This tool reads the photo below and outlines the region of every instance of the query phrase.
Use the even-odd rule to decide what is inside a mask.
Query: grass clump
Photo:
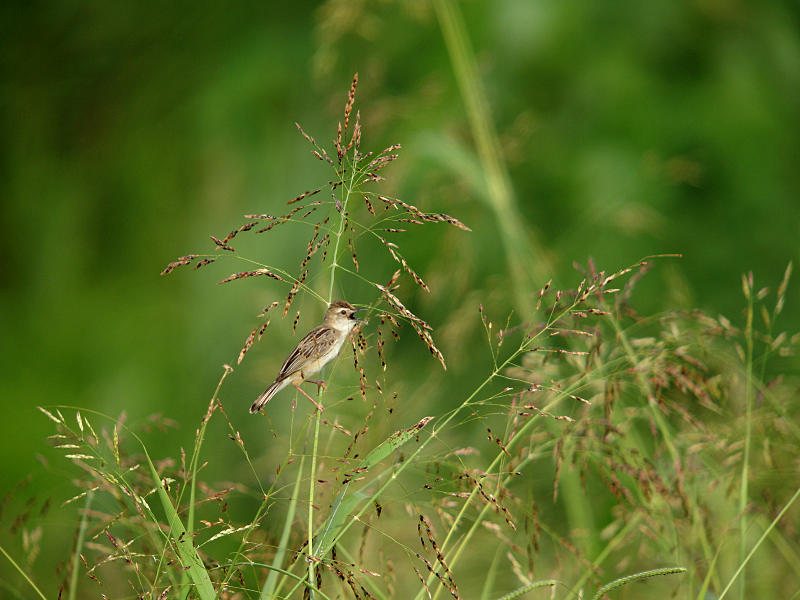
[[[446,368],[447,360],[403,285],[427,292],[430,286],[401,251],[399,241],[406,230],[436,223],[470,230],[450,214],[426,211],[376,188],[400,147],[392,144],[378,154],[362,153],[360,112],[355,111],[356,75],[330,149],[297,126],[316,158],[330,167],[331,180],[291,198],[284,214],[250,214],[224,237],[211,236],[212,252],[182,255],[163,271],[234,261],[236,268],[220,284],[249,279],[281,292],[262,310],[233,362],[243,363],[278,314],[285,328],[297,329],[302,309],[318,312],[339,297],[367,310],[368,320],[348,341],[352,360],[341,358],[324,374],[329,386],[318,391],[326,410],[303,411],[274,399],[265,412],[289,412],[290,426],[281,432],[271,416],[257,417],[280,448],[278,461],[260,459],[236,424],[253,398],[223,402],[220,393],[234,368],[226,364],[187,452],[161,459],[149,455],[147,433],[119,418],[57,406],[41,407],[58,428],[52,440],[79,469],[78,492],[65,504],[82,506],[70,563],[62,574],[61,597],[76,598],[83,592],[145,598],[432,598],[613,597],[646,581],[657,594],[702,598],[712,591],[722,598],[739,583],[741,595],[786,565],[800,565],[800,552],[791,524],[799,491],[794,473],[800,438],[793,398],[797,383],[769,366],[791,354],[799,338],[774,330],[787,296],[790,268],[773,297],[746,275],[744,324],[698,311],[672,311],[644,317],[635,310],[634,287],[662,257],[650,257],[613,272],[601,271],[589,260],[573,286],[561,290],[547,284],[526,298],[533,309],[519,318],[473,307],[481,338],[464,342],[487,353],[488,361],[474,388],[462,397],[437,386],[426,386],[425,414],[406,412],[396,390],[422,387],[420,374],[396,371],[388,344],[410,329],[431,357],[428,369]],[[280,226],[305,232],[304,251],[294,267],[258,260],[237,248]],[[205,476],[215,456],[205,448],[211,435],[229,437],[248,473],[231,481],[212,481]],[[169,430],[177,424],[157,415],[147,427]],[[787,577],[779,593],[800,583]],[[14,562],[18,575],[28,577],[25,566]]]

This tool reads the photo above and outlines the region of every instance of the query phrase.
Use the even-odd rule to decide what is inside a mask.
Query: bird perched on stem
[[[291,384],[321,411],[325,408],[299,387],[302,382],[308,381],[322,387],[326,386],[324,382],[307,379],[307,377],[318,372],[329,362],[337,356],[344,342],[355,326],[363,321],[354,317],[358,309],[344,301],[334,301],[326,311],[322,324],[312,330],[302,338],[283,363],[275,380],[256,400],[250,408],[251,414],[261,410],[272,397],[288,385]]]

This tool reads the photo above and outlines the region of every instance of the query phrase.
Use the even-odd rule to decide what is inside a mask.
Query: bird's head
[[[354,316],[358,310],[346,301],[337,300],[331,303],[325,314],[324,323],[329,326],[342,330],[351,330],[357,324],[362,321]]]

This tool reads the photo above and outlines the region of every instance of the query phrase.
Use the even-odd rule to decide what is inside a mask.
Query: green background
[[[209,233],[222,237],[248,213],[281,212],[285,201],[331,177],[293,127],[296,120],[323,144],[332,139],[353,71],[360,72],[359,99],[366,149],[404,145],[384,189],[425,210],[450,212],[472,227],[470,235],[447,227],[403,240],[405,254],[434,290],[429,296],[405,286],[402,297],[440,331],[453,395],[472,388],[486,356],[466,348],[455,324],[473,317],[480,301],[504,315],[512,306],[501,231],[476,179],[477,154],[463,103],[435,14],[426,2],[331,2],[321,3],[253,3],[141,5],[99,2],[6,3],[0,10],[0,144],[0,341],[0,390],[5,416],[0,425],[2,493],[31,473],[29,490],[59,503],[74,494],[69,466],[46,442],[53,425],[34,408],[38,405],[78,405],[143,424],[155,412],[181,424],[148,440],[155,455],[173,455],[189,444],[225,363],[232,363],[263,306],[286,295],[286,287],[265,278],[216,287],[215,282],[240,268],[232,263],[158,277],[165,264],[186,253],[212,250]],[[661,261],[639,288],[637,302],[642,311],[697,307],[738,320],[742,305],[740,274],[753,269],[758,287],[777,284],[789,259],[797,260],[800,225],[800,14],[793,3],[752,4],[734,1],[566,2],[503,0],[460,4],[513,188],[516,214],[538,250],[529,260],[564,286],[581,279],[571,266],[592,257],[601,269],[615,270],[653,253],[681,253],[684,258]],[[264,425],[246,411],[294,341],[289,320],[275,320],[266,337],[230,378],[222,397],[234,426],[258,440]],[[292,269],[307,241],[277,231],[241,244],[253,257]],[[52,517],[62,527],[40,560],[43,572],[70,548],[75,516],[65,511]],[[437,370],[424,352],[404,359],[418,344],[410,333],[395,350],[401,369]],[[219,433],[216,469],[223,474],[236,453]],[[782,326],[793,332],[800,324],[795,296],[790,295]],[[300,330],[314,326],[322,307],[304,300]],[[412,400],[406,408],[409,423],[426,413],[424,401]],[[357,287],[345,288],[351,302],[369,302]],[[408,376],[405,390],[421,384]]]

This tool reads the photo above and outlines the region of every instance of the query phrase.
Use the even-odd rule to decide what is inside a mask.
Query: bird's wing
[[[336,339],[335,331],[327,327],[320,326],[311,330],[298,344],[292,351],[284,362],[276,379],[278,381],[301,369],[306,362],[321,357],[331,350],[335,343]]]

